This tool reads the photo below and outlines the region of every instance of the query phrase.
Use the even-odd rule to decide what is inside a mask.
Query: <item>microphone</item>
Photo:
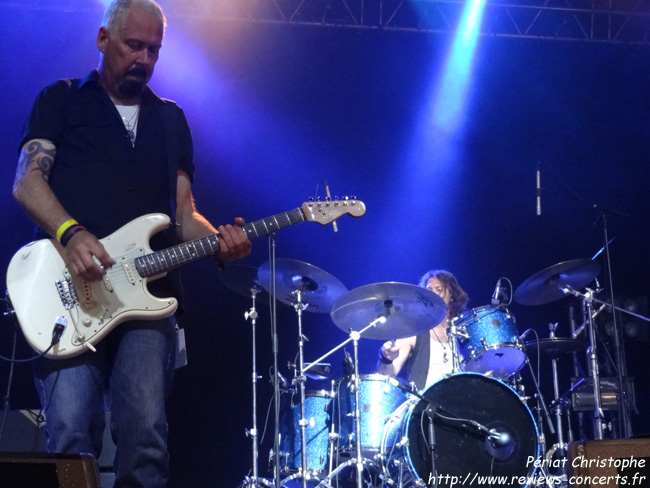
[[[512,439],[509,433],[505,432],[499,432],[494,429],[490,429],[489,433],[487,438],[492,445],[497,448],[502,447],[506,447],[511,443]]]
[[[389,383],[404,392],[414,394],[419,397],[422,398],[419,394],[416,394],[415,388],[411,385],[408,386],[403,384],[399,381],[396,379],[392,377],[387,377],[386,380]]]
[[[332,201],[329,187],[327,181],[327,180],[324,181],[325,185],[326,195],[328,201],[330,202]],[[338,228],[336,220],[335,219],[332,223],[334,232],[338,232]]]
[[[540,167],[541,163],[538,163],[536,173],[536,215],[540,217],[542,213],[541,206],[541,174]]]
[[[354,362],[350,354],[347,350],[348,349],[344,349],[344,353],[345,357],[343,363],[343,368],[345,376],[349,376],[353,374],[354,372]]]
[[[534,330],[529,328],[521,334],[518,338],[520,340],[522,340],[529,335],[529,334]]]
[[[283,389],[289,389],[289,381],[278,371],[276,371],[277,379],[278,379],[280,383],[280,387]]]
[[[500,296],[501,294],[501,279],[500,277],[496,284],[494,292],[491,299],[491,302],[493,306],[497,306],[501,304]]]

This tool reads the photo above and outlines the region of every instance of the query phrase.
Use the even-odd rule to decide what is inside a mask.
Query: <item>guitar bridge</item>
[[[78,304],[78,298],[71,278],[72,277],[68,276],[63,279],[55,282],[58,293],[62,303],[65,309],[69,310],[73,307]]]

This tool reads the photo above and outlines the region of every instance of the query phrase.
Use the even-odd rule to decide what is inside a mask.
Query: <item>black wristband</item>
[[[60,242],[63,247],[67,246],[72,237],[76,234],[81,231],[86,231],[87,229],[81,225],[77,224],[70,227],[65,231],[61,237]]]
[[[383,364],[384,364],[388,365],[393,363],[393,360],[386,358],[382,353],[380,349],[379,354],[379,361]]]

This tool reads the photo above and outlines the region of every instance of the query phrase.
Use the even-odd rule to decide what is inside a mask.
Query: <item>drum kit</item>
[[[239,265],[227,267],[222,281],[235,292],[251,297],[253,305],[246,315],[253,325],[253,427],[247,431],[253,442],[253,470],[242,486],[335,488],[342,487],[388,487],[403,488],[474,483],[511,486],[535,483],[534,476],[544,476],[549,483],[559,484],[546,473],[537,473],[539,456],[547,455],[543,432],[538,426],[544,419],[559,442],[552,449],[566,455],[563,416],[567,415],[565,397],[559,391],[558,358],[587,349],[591,379],[599,392],[593,305],[597,301],[592,290],[580,291],[595,279],[601,267],[592,260],[575,260],[556,264],[527,279],[509,296],[521,305],[540,305],[571,295],[583,298],[587,314],[582,328],[588,328],[588,341],[578,340],[579,328],[569,337],[557,337],[552,326],[549,337],[523,343],[526,333],[519,335],[514,318],[502,301],[470,310],[451,321],[448,332],[454,345],[454,372],[420,392],[411,384],[379,374],[360,375],[358,349],[360,339],[387,341],[414,336],[443,321],[448,311],[443,300],[432,291],[410,284],[392,282],[369,284],[349,291],[338,279],[313,265],[289,259],[277,259],[257,269]],[[271,480],[258,476],[258,447],[256,405],[255,299],[256,295],[267,292],[278,301],[293,306],[298,319],[298,352],[292,382],[275,372],[276,433],[271,457],[275,474]],[[328,314],[335,325],[350,337],[313,362],[305,363],[301,313],[305,311]],[[552,359],[554,399],[547,407],[534,376],[536,395],[526,397],[519,378],[522,369],[534,354],[542,354]],[[306,378],[327,378],[330,365],[323,361],[350,343],[354,354],[345,353],[343,378],[332,380],[330,389],[306,390]],[[594,394],[594,423],[601,423],[600,395]],[[537,397],[537,422],[526,402]],[[549,408],[555,413],[555,424],[551,419]]]

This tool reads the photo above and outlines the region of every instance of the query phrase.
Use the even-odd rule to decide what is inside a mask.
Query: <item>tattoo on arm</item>
[[[54,158],[56,151],[56,147],[50,142],[46,140],[41,140],[35,139],[27,143],[23,148],[21,152],[17,168],[16,181],[28,173],[36,171],[41,173],[45,181],[48,181],[54,164]]]

